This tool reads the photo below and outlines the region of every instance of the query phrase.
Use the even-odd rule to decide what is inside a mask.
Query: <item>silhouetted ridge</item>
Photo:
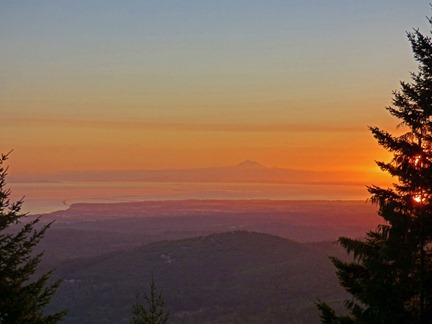
[[[75,259],[58,266],[56,273],[66,279],[54,306],[67,305],[70,312],[64,323],[105,322],[122,323],[122,318],[126,318],[134,296],[151,278],[152,272],[165,298],[166,307],[173,322],[178,324],[205,323],[247,323],[254,324],[263,323],[284,324],[287,318],[297,323],[319,323],[319,318],[314,306],[314,300],[330,296],[336,299],[340,292],[326,252],[308,245],[266,234],[242,231],[236,231],[173,241],[163,241],[124,251],[87,259]]]

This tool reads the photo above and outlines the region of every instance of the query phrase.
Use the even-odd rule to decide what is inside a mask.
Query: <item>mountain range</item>
[[[303,170],[274,167],[267,167],[255,161],[246,160],[236,165],[218,167],[179,169],[126,170],[94,171],[83,171],[48,173],[35,175],[27,174],[16,176],[10,178],[10,182],[92,182],[115,181],[135,181],[158,182],[210,182],[233,183],[315,183],[352,183],[353,173],[345,172],[322,172]],[[347,180],[335,182],[342,178]]]

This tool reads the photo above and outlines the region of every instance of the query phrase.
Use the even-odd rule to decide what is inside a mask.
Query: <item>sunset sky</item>
[[[425,17],[432,15],[428,1],[396,0],[302,0],[140,1],[53,1],[0,1],[0,148],[2,152],[14,150],[10,160],[11,173],[86,170],[181,168],[232,165],[246,159],[255,160],[267,166],[323,171],[354,171],[360,174],[375,170],[374,160],[385,159],[387,154],[375,143],[366,126],[373,125],[392,130],[397,123],[384,108],[391,103],[391,91],[399,88],[399,80],[409,80],[409,71],[415,71],[416,67],[405,32],[417,26],[426,34],[430,28]]]

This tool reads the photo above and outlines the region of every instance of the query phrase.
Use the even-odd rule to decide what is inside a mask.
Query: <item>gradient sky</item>
[[[399,87],[399,80],[409,80],[409,71],[415,71],[416,67],[405,32],[417,26],[426,34],[430,29],[425,16],[432,15],[428,1],[396,0],[335,0],[235,1],[231,0],[123,1],[0,1],[0,150],[4,152],[15,149],[10,161],[12,173],[78,170],[204,167],[235,164],[245,159],[257,160],[264,165],[313,170],[352,170],[360,174],[375,170],[374,160],[387,158],[385,152],[377,145],[367,129],[367,125],[376,125],[392,131],[397,122],[384,110],[391,102],[391,92]]]

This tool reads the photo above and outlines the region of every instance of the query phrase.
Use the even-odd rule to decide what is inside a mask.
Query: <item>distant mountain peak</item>
[[[246,160],[243,161],[236,166],[240,167],[255,168],[266,168],[263,165],[255,161],[246,159],[248,160]]]

